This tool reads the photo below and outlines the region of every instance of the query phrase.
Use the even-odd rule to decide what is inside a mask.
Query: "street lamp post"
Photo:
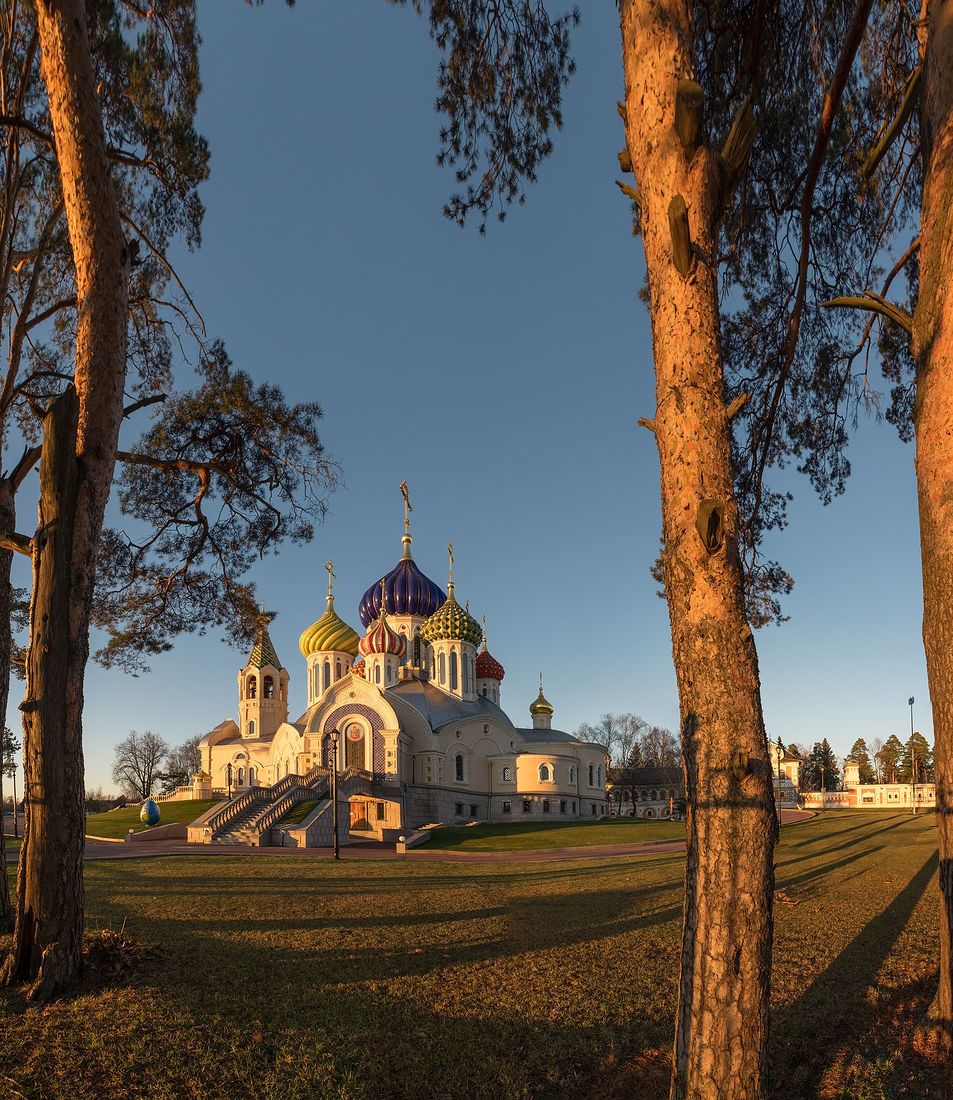
[[[227,790],[229,800],[231,799],[232,789],[232,784],[233,768],[231,763],[229,762],[226,767],[227,784],[228,792]]]
[[[783,743],[779,735],[777,742],[778,759],[777,770],[778,783],[777,792],[778,826],[781,826],[781,786],[782,770],[781,763],[783,752]]]
[[[913,710],[915,698],[911,696],[908,700],[908,704],[910,708],[910,738],[911,766],[911,788],[912,814],[916,814],[917,810],[916,805],[916,762],[915,751],[913,743],[914,729],[914,715]]]
[[[340,859],[338,812],[338,801],[337,780],[338,768],[337,759],[340,734],[339,729],[335,728],[330,731],[330,739],[332,748],[331,775],[332,819],[333,845],[333,857],[336,861]]]

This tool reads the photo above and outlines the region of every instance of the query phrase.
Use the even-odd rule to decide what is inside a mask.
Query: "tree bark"
[[[953,798],[953,278],[953,11],[952,0],[936,0],[925,5],[927,20],[921,27],[924,56],[921,110],[921,152],[925,168],[921,218],[919,294],[913,322],[912,349],[917,365],[917,388],[914,415],[924,601],[923,632],[934,724],[940,895],[940,950],[938,991],[928,1019],[948,1058],[953,1056]]]
[[[41,496],[39,532],[34,551],[34,573],[24,730],[25,837],[21,850],[14,948],[2,971],[5,981],[32,980],[31,997],[51,997],[74,981],[81,966],[83,811],[82,713],[84,672],[89,650],[88,633],[97,548],[112,477],[123,407],[129,258],[111,179],[82,0],[37,0],[35,5],[41,52],[41,74],[46,86],[76,277],[77,318],[75,392],[55,403],[46,424],[60,439],[68,405],[76,405],[75,470],[69,473],[63,454],[47,455],[48,433],[40,466],[46,466],[47,488]]]
[[[5,721],[10,686],[12,641],[10,620],[12,605],[11,570],[13,553],[7,550],[0,550],[0,723]],[[13,912],[9,892],[8,877],[6,873],[5,828],[3,805],[3,770],[10,762],[0,753],[0,931],[9,932],[13,926]],[[0,531],[15,531],[15,505],[13,491],[8,481],[4,480],[0,484]]]
[[[688,0],[622,0],[621,23],[626,90],[625,115],[628,149],[641,196],[641,229],[646,259],[656,381],[655,436],[660,456],[664,576],[679,694],[687,809],[686,891],[671,1097],[675,1100],[747,1100],[764,1096],[772,934],[773,859],[776,825],[771,770],[762,714],[756,650],[745,614],[722,365],[715,258],[723,185],[717,157],[707,145],[681,141],[675,127],[678,82],[694,79]],[[687,265],[684,253],[686,235],[691,244]]]

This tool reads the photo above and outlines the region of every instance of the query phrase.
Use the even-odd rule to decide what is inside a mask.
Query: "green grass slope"
[[[136,805],[115,810],[89,815],[86,820],[86,835],[110,838],[124,838],[131,827],[135,832],[143,831],[146,827],[139,817],[141,807]],[[215,804],[215,800],[166,801],[159,804],[161,815],[159,825],[178,823],[190,823]]]

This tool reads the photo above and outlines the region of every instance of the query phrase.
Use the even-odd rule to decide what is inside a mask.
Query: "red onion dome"
[[[505,675],[505,671],[502,665],[490,654],[486,648],[483,648],[477,657],[475,663],[476,677],[479,679],[489,679],[502,681]]]
[[[385,613],[381,613],[380,617],[368,630],[359,643],[359,652],[365,657],[371,654],[392,654],[400,659],[404,655],[406,646],[404,637],[392,629],[387,622]]]

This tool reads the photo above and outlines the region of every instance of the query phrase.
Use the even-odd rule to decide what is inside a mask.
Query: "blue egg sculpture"
[[[160,821],[161,813],[158,805],[153,799],[149,799],[143,802],[140,812],[140,820],[149,827],[157,825]]]

